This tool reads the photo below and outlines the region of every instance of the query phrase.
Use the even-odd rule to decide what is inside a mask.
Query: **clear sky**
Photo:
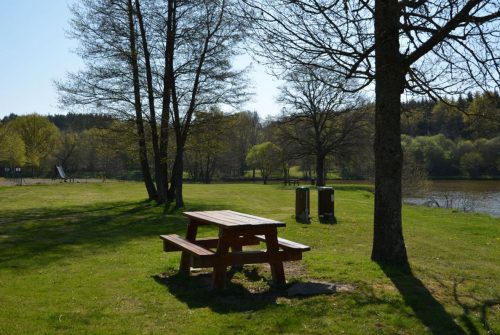
[[[66,113],[57,107],[57,93],[53,85],[53,80],[63,79],[67,71],[75,71],[82,67],[82,61],[71,51],[76,48],[77,42],[67,38],[66,33],[69,29],[70,12],[67,6],[76,0],[0,0],[2,5],[0,12],[0,40],[2,45],[0,53],[0,118],[11,113],[20,114],[32,113],[47,114]],[[250,76],[255,94],[254,99],[246,105],[243,109],[255,110],[263,117],[279,113],[279,107],[275,102],[278,82],[265,73],[265,69],[255,63]],[[248,57],[243,57],[243,62],[248,61]]]

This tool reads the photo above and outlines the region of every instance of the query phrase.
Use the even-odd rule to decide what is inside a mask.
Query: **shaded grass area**
[[[336,185],[336,225],[320,224],[315,216],[309,225],[296,223],[293,216],[294,188],[277,185],[227,184],[217,185],[185,185],[187,210],[232,209],[285,221],[288,226],[279,231],[280,236],[312,246],[312,251],[304,254],[303,270],[298,272],[286,266],[287,279],[291,282],[317,280],[352,284],[356,290],[327,296],[289,298],[285,292],[269,290],[270,273],[266,267],[247,266],[243,272],[234,273],[228,289],[222,293],[209,291],[209,273],[187,277],[176,274],[180,253],[163,253],[159,234],[184,234],[186,221],[175,209],[144,202],[145,192],[141,183],[112,182],[104,184],[65,184],[22,187],[0,187],[0,319],[0,334],[38,333],[45,334],[66,333],[254,334],[258,333],[321,334],[343,333],[354,334],[380,333],[385,334],[491,334],[500,332],[500,294],[497,282],[500,274],[500,220],[477,214],[463,214],[445,210],[408,206],[404,208],[404,229],[412,269],[397,269],[381,266],[370,261],[373,195],[368,185]],[[199,234],[213,237],[217,231],[205,226]],[[316,209],[316,193],[311,191],[311,208]]]

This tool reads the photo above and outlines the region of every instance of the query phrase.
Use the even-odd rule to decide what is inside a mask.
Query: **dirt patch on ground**
[[[14,179],[10,179],[0,178],[0,186],[13,186],[32,185],[36,185],[55,184],[64,183],[64,180],[59,179],[35,178],[30,178]],[[82,178],[80,179],[74,179],[73,183],[101,183],[102,179],[89,178],[87,179]],[[69,180],[65,182],[69,184]]]
[[[284,297],[324,295],[346,292],[351,292],[355,290],[355,285],[348,283],[333,283],[307,277],[307,270],[304,264],[300,261],[284,263],[285,271],[288,284],[280,293],[273,290],[272,285],[272,274],[269,264],[250,265],[246,265],[241,268],[228,268],[228,289],[239,287],[249,294],[256,295],[280,295],[284,294]],[[198,285],[206,287],[207,291],[211,289],[211,280],[212,268],[197,268],[191,270],[191,279]],[[168,281],[168,277],[176,274],[174,270],[171,274],[162,274],[163,279]]]

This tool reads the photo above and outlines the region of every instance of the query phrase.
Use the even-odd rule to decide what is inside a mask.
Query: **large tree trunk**
[[[129,29],[130,37],[129,35],[130,49],[130,62],[133,74],[134,100],[134,105],[136,116],[136,124],[138,136],[139,155],[142,173],[146,189],[150,200],[157,198],[157,192],[150,173],[147,152],[145,136],[140,93],[140,86],[138,65],[136,43],[136,36],[133,18],[133,10],[132,1],[128,0],[128,9]]]
[[[282,170],[283,169],[284,183],[286,186],[289,182],[289,170],[286,165],[287,164],[283,164]]]
[[[399,51],[399,11],[398,0],[376,0],[375,19],[376,69],[376,100],[375,141],[374,145],[375,157],[375,199],[374,222],[374,236],[372,254],[372,260],[388,264],[407,264],[407,255],[402,232],[401,199],[402,154],[400,132],[400,111],[401,105],[400,96],[404,88],[404,70],[401,65],[402,57]]]
[[[183,184],[183,157],[184,145],[177,143],[176,153],[175,160],[172,171],[171,182],[170,188],[168,191],[168,197],[169,201],[175,200],[176,208],[184,207],[182,188]]]
[[[150,113],[150,122],[152,144],[154,159],[155,180],[158,194],[157,199],[158,204],[166,201],[166,190],[168,185],[166,173],[166,168],[161,164],[162,160],[166,161],[166,151],[161,155],[160,149],[155,107],[155,101],[153,85],[153,77],[150,59],[150,55],[144,23],[139,0],[135,0],[136,15],[138,20],[144,54],[147,83],[148,100]],[[161,138],[168,136],[162,128]]]
[[[325,177],[324,179],[325,173],[324,168],[325,160],[325,156],[321,154],[317,154],[316,159],[316,185],[319,186],[324,186],[325,184]]]

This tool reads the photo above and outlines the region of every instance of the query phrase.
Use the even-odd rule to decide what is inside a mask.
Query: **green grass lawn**
[[[293,179],[300,179],[304,177],[304,172],[300,170],[300,166],[291,166],[289,172],[289,177]],[[275,172],[271,175],[271,178],[276,179],[281,179],[283,178],[282,171],[278,169],[278,170],[273,171]],[[336,179],[340,178],[340,176],[338,172],[328,172],[327,175],[327,179]],[[253,171],[251,170],[246,170],[244,176],[246,178],[251,178],[253,175]],[[260,170],[257,169],[255,172],[256,178],[261,178],[261,175]]]
[[[0,187],[0,334],[273,334],[462,334],[492,334],[500,332],[500,220],[483,215],[456,213],[449,210],[404,206],[404,230],[412,271],[382,267],[370,261],[373,196],[366,186],[344,185],[336,186],[336,216],[338,223],[334,225],[322,224],[314,217],[310,225],[296,223],[293,217],[294,188],[280,185],[240,184],[185,185],[186,210],[230,209],[285,221],[287,226],[279,231],[280,236],[309,245],[313,250],[304,254],[304,261],[285,267],[288,282],[326,281],[350,285],[354,291],[304,298],[288,298],[285,293],[269,290],[270,273],[266,267],[247,266],[244,272],[235,274],[228,289],[222,292],[210,292],[206,275],[187,277],[176,275],[181,253],[163,253],[159,234],[185,234],[186,221],[179,212],[144,201],[146,195],[142,183],[110,182],[103,184],[63,184],[22,187]],[[215,229],[205,228],[200,233],[206,236],[215,235]],[[316,192],[312,191],[311,206],[316,209]]]

